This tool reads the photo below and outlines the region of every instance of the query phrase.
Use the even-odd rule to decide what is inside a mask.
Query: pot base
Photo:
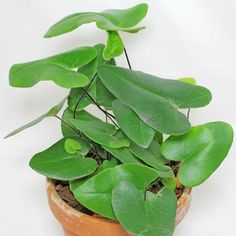
[[[132,236],[127,232],[126,232],[118,222],[112,220],[106,219],[96,215],[90,216],[91,215],[86,215],[78,211],[71,207],[62,200],[58,194],[53,183],[48,179],[47,185],[47,189],[49,205],[54,215],[57,219],[62,225],[66,236],[112,236]],[[191,189],[186,187],[182,195],[179,199],[178,202],[176,218],[176,225],[180,223],[186,215],[189,208],[191,197]]]

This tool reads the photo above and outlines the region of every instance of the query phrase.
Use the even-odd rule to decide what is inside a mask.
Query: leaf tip
[[[43,38],[47,39],[48,38],[54,37],[56,35],[54,35],[52,30],[51,29],[50,27],[45,34],[44,33]]]
[[[2,138],[6,139],[10,137],[12,135],[9,134],[5,136]]]

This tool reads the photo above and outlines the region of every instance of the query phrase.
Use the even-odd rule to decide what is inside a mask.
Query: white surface
[[[0,193],[0,235],[5,236],[63,236],[62,231],[48,210],[45,189],[45,178],[30,170],[27,163],[33,154],[47,147],[60,138],[59,122],[52,120],[48,120],[16,137],[6,140],[1,139],[11,130],[38,116],[60,100],[67,92],[51,83],[41,84],[31,89],[17,89],[8,87],[8,69],[13,63],[27,61],[47,56],[82,45],[87,45],[105,42],[105,33],[96,29],[94,25],[88,25],[70,34],[48,40],[43,39],[42,36],[50,25],[65,15],[78,11],[99,11],[105,8],[126,8],[140,1],[88,0],[84,1],[66,0],[0,0],[0,26],[1,30],[0,45],[1,58],[0,73],[0,106],[1,110],[0,123],[0,154],[1,158],[0,171],[1,180]],[[232,0],[151,0],[142,2],[148,2],[150,6],[150,11],[144,23],[148,28],[136,35],[123,34],[133,67],[140,70],[168,78],[174,78],[192,76],[196,78],[199,84],[206,86],[212,91],[214,98],[211,104],[206,108],[193,111],[191,115],[194,125],[210,121],[221,120],[229,122],[236,128],[236,114],[235,109],[236,95],[235,91],[236,69],[235,57],[236,53],[236,2]],[[224,235],[231,236],[235,235],[236,203],[235,181],[236,177],[236,150],[234,145],[228,158],[216,173],[204,184],[194,190],[193,198],[190,212],[185,220],[176,230],[175,236],[219,236]]]

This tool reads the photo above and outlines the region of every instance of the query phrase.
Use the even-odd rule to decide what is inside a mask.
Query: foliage
[[[145,27],[137,26],[147,14],[148,4],[141,4],[125,10],[109,10],[98,13],[94,12],[75,13],[64,18],[51,27],[46,34],[46,38],[57,36],[70,32],[85,24],[95,22],[99,29],[106,31],[108,38],[106,45],[100,44],[90,47],[82,47],[44,59],[26,63],[13,65],[9,75],[11,87],[31,87],[42,81],[49,80],[64,88],[70,89],[68,97],[37,119],[5,136],[10,137],[40,122],[47,117],[55,117],[61,121],[62,139],[57,142],[47,149],[33,156],[29,166],[39,173],[53,179],[67,181],[76,199],[84,206],[94,212],[109,219],[118,220],[127,231],[137,236],[173,236],[175,221],[177,200],[175,192],[178,178],[183,186],[192,187],[201,184],[216,170],[227,155],[233,140],[233,130],[229,124],[222,122],[213,122],[193,127],[182,110],[204,107],[209,104],[212,98],[211,93],[207,88],[197,85],[195,79],[189,78],[183,78],[175,80],[165,79],[138,71],[132,70],[124,43],[120,35],[120,31],[131,33],[136,33]],[[116,65],[115,58],[124,52],[130,69],[123,68]],[[103,113],[106,119],[100,119],[85,110],[89,105],[93,105]],[[67,100],[67,106],[60,117],[60,113]],[[153,186],[158,186],[158,191],[153,191]]]

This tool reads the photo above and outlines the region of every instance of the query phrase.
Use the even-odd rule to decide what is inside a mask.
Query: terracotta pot
[[[86,215],[74,209],[65,203],[59,196],[57,192],[53,183],[49,180],[47,183],[47,189],[49,205],[54,215],[61,224],[64,230],[66,236],[127,236],[131,236],[131,234],[127,233],[121,226],[118,222],[110,220],[94,215],[95,216]],[[191,194],[191,189],[187,188],[184,191],[184,192],[178,201],[177,213],[176,218],[176,225],[180,223],[183,219],[187,213],[190,204]]]

